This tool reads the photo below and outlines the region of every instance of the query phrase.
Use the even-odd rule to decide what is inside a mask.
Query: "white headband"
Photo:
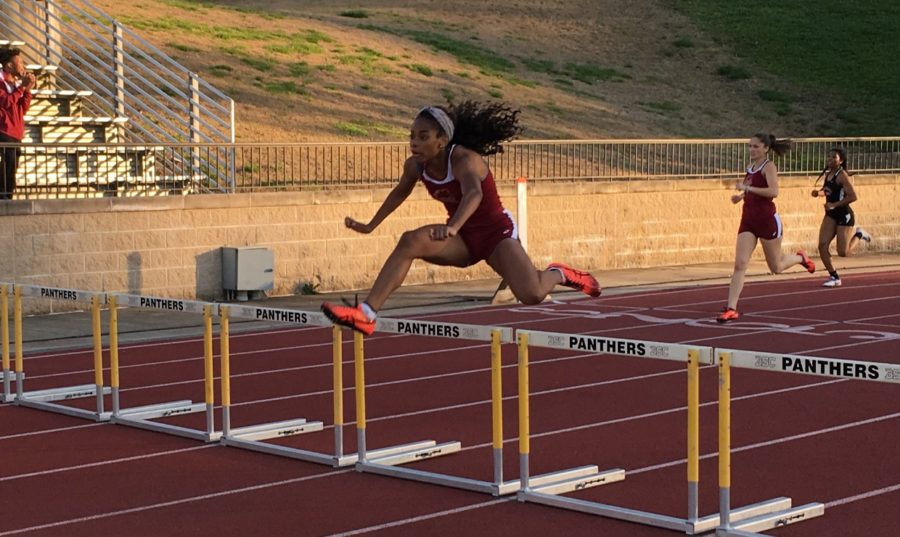
[[[439,125],[446,134],[448,139],[452,141],[455,129],[452,121],[448,115],[440,108],[432,106],[426,106],[420,110],[419,115],[427,111]]]

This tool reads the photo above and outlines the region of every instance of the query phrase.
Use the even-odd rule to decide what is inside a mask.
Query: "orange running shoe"
[[[600,297],[602,290],[598,282],[590,273],[574,269],[562,263],[552,263],[548,265],[548,269],[556,269],[562,272],[565,281],[562,285],[581,291],[592,297]]]
[[[368,318],[362,310],[360,306],[345,306],[325,302],[320,306],[323,313],[336,324],[348,327],[369,336],[375,332],[375,321]]]
[[[815,273],[815,264],[807,255],[804,250],[798,250],[797,253],[802,259],[800,264],[810,273]]]
[[[718,323],[725,323],[729,321],[737,320],[740,316],[739,312],[733,308],[729,307],[725,307],[716,319]]]

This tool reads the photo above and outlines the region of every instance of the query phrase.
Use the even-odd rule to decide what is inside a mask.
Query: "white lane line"
[[[473,510],[496,505],[514,500],[516,498],[502,498],[432,513],[395,521],[339,533],[332,534],[326,537],[346,537],[383,530],[429,520],[462,513]]]
[[[363,534],[458,514],[515,500],[514,497],[493,500],[453,509],[439,511],[425,515],[407,518],[330,535],[329,537],[344,537]],[[742,452],[819,435],[893,419],[900,417],[900,412],[858,421],[818,430],[780,438],[753,444],[732,449],[732,453]],[[900,490],[900,484],[894,485],[827,502],[825,509],[870,498]],[[627,471],[627,475],[634,475],[686,464],[687,459],[681,459]],[[714,458],[718,457],[718,451],[700,456],[701,460]]]
[[[212,447],[218,447],[218,444],[203,444],[205,445],[195,446],[145,454],[141,455],[106,460],[97,462],[56,468],[52,469],[8,476],[4,477],[0,477],[0,482],[13,481],[13,480],[57,474],[58,473],[114,464],[129,462],[163,456],[183,453],[205,449]]]
[[[131,508],[64,520],[40,525],[0,532],[0,536],[15,535],[97,520],[179,505],[183,504],[267,489],[329,477],[351,472],[353,469],[332,470],[325,473],[244,487],[231,489],[223,491],[190,497]]]
[[[744,446],[732,448],[731,454],[762,448],[811,437],[863,426],[890,420],[900,417],[900,412],[889,414],[843,424],[830,427],[778,438],[751,444]],[[687,459],[679,459],[627,472],[630,474],[637,474],[656,470],[674,466],[682,465],[687,463]],[[704,460],[718,457],[718,451],[699,456],[701,460]]]
[[[364,534],[391,528],[395,528],[442,517],[455,515],[484,507],[489,507],[514,500],[514,498],[503,498],[465,506],[393,521],[330,535],[327,537],[341,537]],[[732,453],[751,450],[819,435],[888,420],[900,417],[900,412],[854,422],[791,436],[780,438],[732,449]],[[825,506],[826,509],[895,492],[900,490],[900,483],[827,502]],[[627,471],[629,475],[635,475],[671,467],[687,464],[687,459],[682,459]],[[718,456],[718,452],[702,455],[700,459],[710,459]]]
[[[32,436],[67,431],[90,427],[94,427],[103,425],[103,423],[90,423],[86,424],[76,425],[28,432],[5,435],[0,437],[0,441],[5,440],[17,439]]]
[[[900,484],[896,484],[878,489],[872,490],[852,496],[830,501],[825,504],[826,509],[843,505],[893,492],[900,491]]]

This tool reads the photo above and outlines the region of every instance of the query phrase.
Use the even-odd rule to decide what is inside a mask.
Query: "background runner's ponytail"
[[[502,152],[502,142],[509,141],[517,137],[523,131],[518,122],[519,111],[504,103],[479,102],[466,100],[455,104],[449,102],[447,107],[437,107],[446,112],[454,124],[454,133],[450,143],[464,146],[482,155],[490,155]],[[434,120],[429,112],[420,112],[419,115]],[[440,127],[435,120],[436,125]]]
[[[790,150],[792,146],[792,141],[789,139],[778,139],[772,134],[759,133],[752,136],[759,140],[771,150],[775,152],[777,155],[782,156]]]

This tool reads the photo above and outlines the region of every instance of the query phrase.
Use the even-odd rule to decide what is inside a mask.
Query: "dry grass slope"
[[[412,115],[418,107],[451,99],[502,99],[522,109],[527,138],[618,138],[743,137],[760,130],[795,136],[806,135],[823,111],[811,100],[791,103],[789,109],[759,97],[759,90],[791,90],[765,74],[743,71],[747,79],[728,75],[741,62],[698,30],[689,19],[671,9],[664,0],[624,3],[613,0],[521,0],[514,2],[484,2],[480,0],[351,2],[330,0],[140,0],[135,4],[103,0],[97,4],[236,99],[239,141],[344,141],[403,140]]]

